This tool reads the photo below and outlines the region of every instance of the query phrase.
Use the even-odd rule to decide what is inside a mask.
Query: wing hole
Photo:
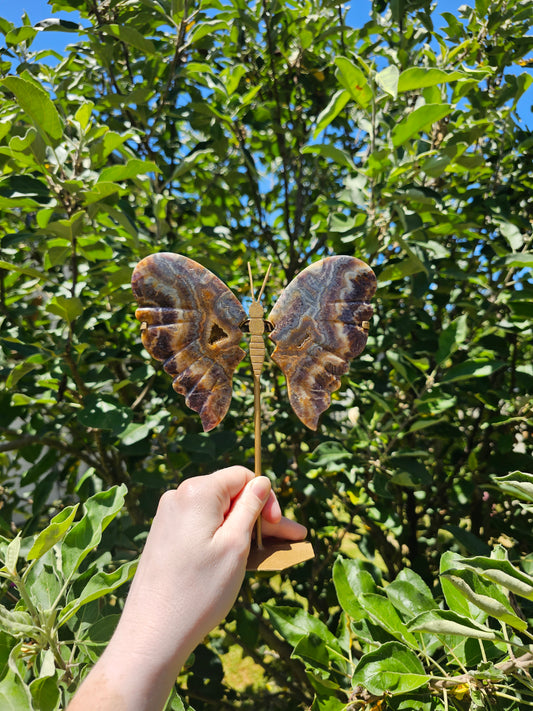
[[[304,337],[302,341],[296,347],[300,350],[309,346],[312,341],[311,333],[307,332],[306,332]]]
[[[227,337],[227,333],[219,326],[215,323],[212,327],[209,336],[209,344],[211,345]]]

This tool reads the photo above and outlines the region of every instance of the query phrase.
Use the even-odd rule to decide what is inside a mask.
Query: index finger
[[[233,501],[249,481],[254,478],[254,473],[245,467],[240,465],[235,465],[214,472],[206,477],[200,477],[205,481],[201,482],[206,486],[206,492],[203,498],[202,507],[206,515],[213,520],[217,520],[219,526],[223,523],[225,516],[229,513]]]
[[[253,472],[244,466],[238,465],[234,465],[229,467],[218,470],[208,476],[231,500],[235,498],[248,482],[255,476]]]
[[[211,476],[215,478],[220,482],[225,491],[220,492],[224,497],[228,495],[231,503],[239,495],[244,487],[251,479],[255,478],[255,474],[245,467],[239,466],[234,466],[214,472]],[[272,490],[262,512],[263,518],[273,524],[278,523],[282,516],[281,510],[275,494]],[[226,515],[229,513],[229,508],[224,508]],[[226,503],[227,499],[223,502]]]

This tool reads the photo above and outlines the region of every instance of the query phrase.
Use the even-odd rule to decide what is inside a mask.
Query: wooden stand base
[[[268,538],[263,540],[263,545],[262,549],[258,549],[253,542],[247,563],[247,571],[280,571],[310,559],[314,557],[314,551],[311,543],[307,541],[300,541],[296,542],[286,541],[281,541],[275,538]]]

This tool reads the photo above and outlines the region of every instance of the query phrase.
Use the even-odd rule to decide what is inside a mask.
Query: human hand
[[[195,647],[227,614],[235,600],[244,576],[254,524],[261,511],[264,536],[279,536],[286,540],[302,540],[307,532],[304,527],[283,517],[267,477],[254,478],[252,471],[240,466],[233,466],[205,476],[188,479],[175,490],[166,492],[160,500],[120,622],[107,649],[89,677],[85,692],[88,705],[83,706],[83,685],[69,711],[105,711],[116,706],[97,703],[97,694],[104,695],[108,683],[110,704],[124,703],[128,711],[162,708],[174,681],[187,658]]]
[[[243,579],[254,524],[262,508],[262,523],[264,535],[299,541],[307,532],[300,524],[284,518],[266,477],[255,478],[252,472],[239,465],[209,475],[188,479],[175,490],[168,491],[161,498],[127,602],[123,617],[129,618],[134,607],[136,620],[140,616],[154,624],[172,645],[168,629],[175,616],[180,625],[180,637],[186,632],[188,654],[205,635],[225,617],[235,600]],[[179,601],[182,610],[176,610]]]

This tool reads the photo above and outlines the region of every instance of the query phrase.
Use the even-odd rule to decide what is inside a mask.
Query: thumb
[[[268,499],[271,489],[271,482],[266,476],[261,476],[253,479],[244,487],[240,496],[236,499],[232,509],[228,515],[224,524],[224,528],[229,532],[232,530],[236,532],[247,532],[251,535],[253,527],[265,504]]]

